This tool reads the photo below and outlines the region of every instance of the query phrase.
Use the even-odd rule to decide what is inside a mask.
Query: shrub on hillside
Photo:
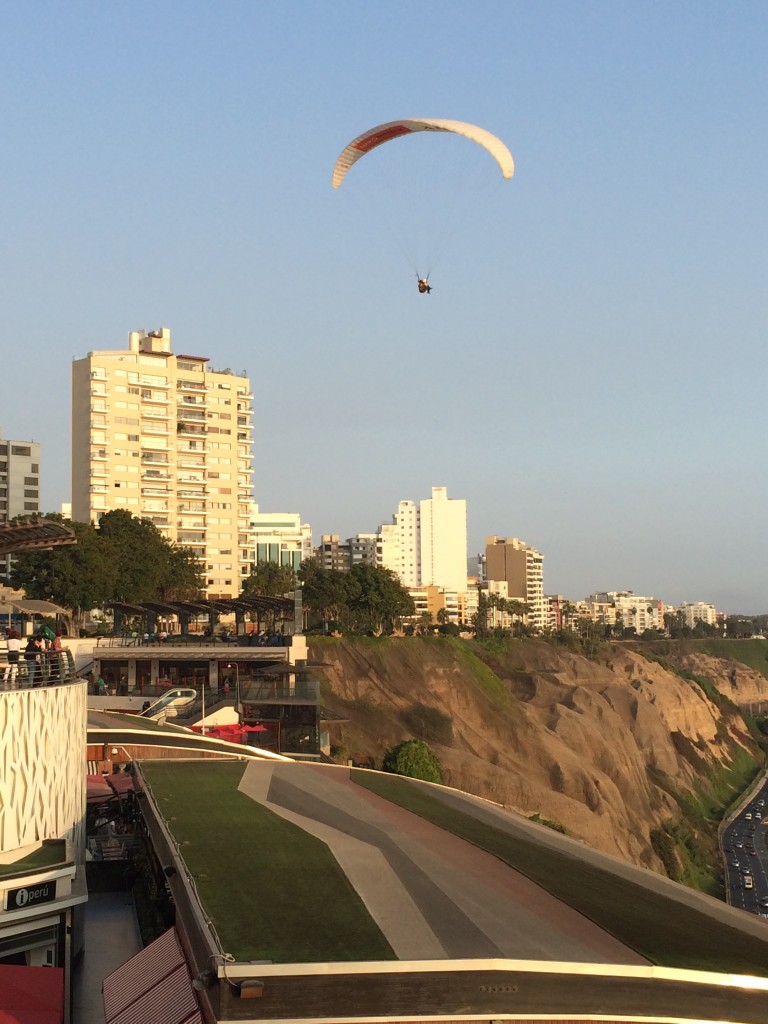
[[[413,739],[405,741],[394,747],[387,750],[382,765],[384,771],[430,782],[441,783],[442,779],[441,765],[438,758],[423,741]]]

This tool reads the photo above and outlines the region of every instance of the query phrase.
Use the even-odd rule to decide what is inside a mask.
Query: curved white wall
[[[86,764],[87,684],[83,682],[32,689],[0,692],[0,855],[44,840],[67,837],[74,841],[78,859],[82,854],[86,792]]]

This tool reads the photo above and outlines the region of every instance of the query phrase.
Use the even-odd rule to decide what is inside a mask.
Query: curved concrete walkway
[[[528,959],[641,965],[648,962],[576,911],[489,854],[353,783],[348,769],[320,765],[251,763],[245,769],[239,790],[326,843],[400,960],[485,958]]]

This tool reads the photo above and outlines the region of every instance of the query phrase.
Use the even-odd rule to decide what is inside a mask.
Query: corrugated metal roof
[[[112,973],[102,982],[106,1024],[202,1024],[202,1019],[192,986],[190,972],[175,930],[171,928]]]
[[[188,969],[185,963],[179,966],[166,977],[149,990],[139,996],[115,1017],[107,1018],[107,1024],[202,1024],[202,1018],[194,994]]]

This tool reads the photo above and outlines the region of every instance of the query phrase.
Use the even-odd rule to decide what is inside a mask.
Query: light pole
[[[238,663],[228,663],[227,666],[230,669],[234,668],[236,675],[236,710],[238,717],[238,722],[241,716],[240,705],[240,688],[239,665]]]

